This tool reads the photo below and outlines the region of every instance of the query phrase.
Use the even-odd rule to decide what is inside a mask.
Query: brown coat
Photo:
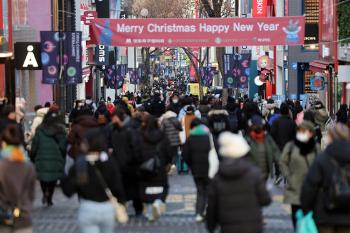
[[[32,224],[31,216],[32,206],[34,200],[35,186],[35,171],[33,166],[29,163],[19,162],[15,162],[4,159],[0,160],[0,207],[5,208],[9,208],[17,206],[20,208],[21,212],[20,216],[15,222],[15,228],[17,229],[30,227]]]

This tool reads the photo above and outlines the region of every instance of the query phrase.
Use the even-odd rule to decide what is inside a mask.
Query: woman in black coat
[[[147,204],[146,217],[151,221],[157,220],[164,211],[165,213],[165,202],[168,192],[169,187],[168,182],[168,168],[172,162],[172,158],[168,139],[164,133],[160,129],[158,122],[154,116],[148,116],[142,126],[137,145],[138,145],[140,160],[141,164],[140,169],[140,181],[141,199]],[[152,172],[146,171],[143,167],[153,159],[159,159],[159,166],[157,166],[156,172]],[[150,213],[152,210],[152,216]]]

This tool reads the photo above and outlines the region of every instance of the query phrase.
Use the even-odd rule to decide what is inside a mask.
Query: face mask
[[[301,132],[297,132],[296,137],[297,140],[304,143],[308,142],[310,139],[308,134],[306,133]]]
[[[177,99],[173,99],[173,103],[176,104],[180,101]]]
[[[88,99],[84,102],[86,102],[86,104],[90,105],[92,102],[92,100]]]

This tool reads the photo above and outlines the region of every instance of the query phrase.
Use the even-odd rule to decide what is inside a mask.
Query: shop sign
[[[266,17],[267,15],[267,1],[269,0],[253,0],[253,4],[252,13],[253,17]]]
[[[41,56],[41,46],[40,42],[17,42],[14,47],[15,53],[15,65],[16,69],[21,70],[40,70],[42,69]]]

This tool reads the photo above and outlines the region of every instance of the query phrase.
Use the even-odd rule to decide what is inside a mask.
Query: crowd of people
[[[138,94],[119,97],[113,103],[108,96],[107,101],[102,98],[95,104],[91,98],[77,102],[69,115],[69,124],[65,124],[58,105],[49,103],[34,108],[36,114],[30,129],[25,132],[22,120],[18,119],[15,107],[5,104],[0,105],[0,146],[0,232],[33,232],[31,216],[35,190],[35,181],[39,179],[42,192],[42,205],[53,206],[54,189],[59,185],[67,198],[77,194],[79,198],[78,222],[82,233],[98,232],[111,233],[115,226],[115,210],[110,198],[111,194],[137,217],[143,217],[152,222],[158,220],[166,210],[166,202],[169,191],[168,177],[175,164],[179,173],[192,174],[197,191],[195,222],[205,221],[209,232],[214,232],[219,226],[222,233],[255,233],[263,231],[262,207],[269,205],[272,200],[266,185],[270,180],[284,188],[284,203],[291,205],[291,220],[296,228],[296,212],[301,209],[305,214],[312,211],[320,233],[350,233],[350,152],[349,116],[347,106],[343,105],[337,114],[336,124],[327,126],[329,115],[321,101],[317,101],[308,106],[302,106],[299,101],[286,101],[279,104],[270,99],[261,105],[247,98],[237,99],[229,96],[226,103],[214,96],[205,96],[200,100],[195,96],[185,96],[174,93],[167,98],[160,91],[149,95]],[[209,173],[213,168],[217,172],[213,178]],[[211,155],[219,162],[214,163]]]

